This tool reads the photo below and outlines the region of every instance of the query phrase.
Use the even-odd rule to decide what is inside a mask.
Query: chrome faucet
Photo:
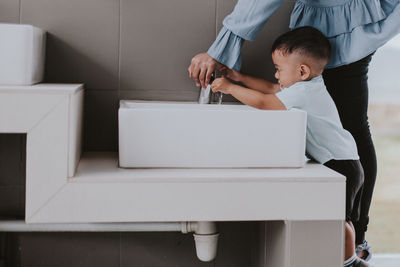
[[[216,72],[212,73],[210,81],[206,88],[204,90],[201,86],[200,89],[199,100],[199,104],[209,104],[214,103],[221,104],[222,102],[223,93],[221,92],[216,93],[214,94],[211,89],[211,85],[214,80],[216,76]],[[215,97],[215,95],[218,95],[218,100],[216,101],[214,101]]]

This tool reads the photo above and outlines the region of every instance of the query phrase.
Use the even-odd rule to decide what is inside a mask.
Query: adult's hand
[[[202,88],[205,88],[209,83],[211,78],[211,74],[218,68],[220,68],[221,64],[219,63],[214,59],[206,53],[200,53],[193,57],[191,61],[191,64],[188,69],[190,79],[191,78],[193,78],[196,83],[197,86],[202,86]]]

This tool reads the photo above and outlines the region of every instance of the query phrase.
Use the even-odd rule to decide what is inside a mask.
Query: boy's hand
[[[223,66],[220,70],[221,72],[225,72],[224,76],[234,81],[239,82],[240,82],[242,78],[242,74],[239,72],[229,68],[225,66]]]
[[[225,77],[223,77],[215,79],[211,85],[211,88],[214,93],[218,91],[223,93],[226,94],[230,94],[230,90],[229,90],[232,83],[228,81]]]

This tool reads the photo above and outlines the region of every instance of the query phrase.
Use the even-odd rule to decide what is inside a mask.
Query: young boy
[[[311,27],[301,27],[283,34],[274,43],[271,51],[276,70],[275,76],[279,83],[275,84],[262,79],[252,77],[226,68],[221,69],[227,71],[226,77],[245,85],[246,87],[234,84],[224,77],[216,79],[211,86],[213,92],[219,91],[226,94],[230,94],[243,103],[256,108],[270,110],[284,110],[294,108],[301,109],[307,112],[306,150],[308,155],[320,163],[346,176],[346,190],[345,259],[344,266],[372,266],[355,255],[355,232],[351,220],[357,220],[359,215],[360,199],[358,195],[364,180],[363,170],[359,160],[356,144],[351,134],[343,128],[336,107],[325,86],[321,75],[329,59],[330,51],[330,44],[326,37],[319,31]]]

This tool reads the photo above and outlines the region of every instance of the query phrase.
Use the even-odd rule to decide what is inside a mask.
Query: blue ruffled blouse
[[[326,68],[332,68],[352,63],[361,59],[373,52],[400,32],[400,0],[297,0],[291,15],[289,28],[293,29],[303,26],[311,26],[320,30],[330,41],[332,50],[330,60]],[[282,4],[284,0],[239,0],[232,13],[224,19],[222,28],[215,41],[209,49],[208,54],[219,62],[236,70],[240,70],[241,64],[241,50],[244,40],[254,40],[268,19]]]

